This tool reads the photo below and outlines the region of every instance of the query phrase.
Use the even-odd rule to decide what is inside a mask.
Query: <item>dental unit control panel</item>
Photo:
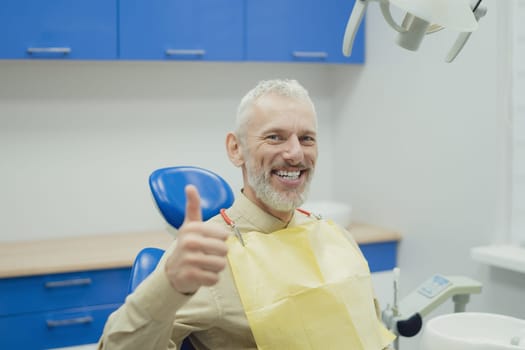
[[[437,274],[425,281],[408,295],[399,302],[398,292],[399,282],[399,268],[394,268],[394,298],[392,307],[389,304],[382,314],[383,321],[390,330],[397,335],[407,337],[411,337],[417,334],[422,329],[423,323],[423,318],[451,297],[454,304],[454,312],[463,312],[470,299],[471,294],[480,294],[482,289],[482,284],[475,280],[462,276],[445,276]],[[395,348],[398,349],[398,339],[395,340]]]

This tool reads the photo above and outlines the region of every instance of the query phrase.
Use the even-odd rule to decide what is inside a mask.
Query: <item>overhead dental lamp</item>
[[[452,62],[463,48],[473,31],[477,30],[479,19],[485,15],[487,11],[486,7],[481,5],[481,0],[476,0],[470,4],[468,0],[356,0],[348,21],[344,37],[342,50],[345,56],[350,56],[355,36],[370,1],[378,1],[384,18],[393,29],[398,32],[396,41],[399,46],[412,51],[417,51],[425,36],[446,28],[459,31],[459,35],[446,58],[446,62]],[[405,13],[402,23],[398,24],[392,16],[391,5],[395,5]]]

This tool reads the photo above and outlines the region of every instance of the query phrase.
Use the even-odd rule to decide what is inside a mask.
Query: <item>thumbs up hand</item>
[[[225,241],[231,233],[224,226],[203,222],[202,218],[199,193],[193,185],[187,185],[186,190],[186,208],[185,219],[177,234],[177,245],[166,261],[165,272],[173,288],[181,293],[188,294],[196,292],[202,286],[210,286],[216,284],[219,279],[219,273],[226,267],[228,247]]]

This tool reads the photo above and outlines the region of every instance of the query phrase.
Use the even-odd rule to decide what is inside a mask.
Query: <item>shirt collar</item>
[[[270,233],[287,227],[287,223],[266,212],[254,203],[241,192],[239,192],[232,207],[228,210],[228,214],[231,218],[234,221],[241,231],[256,230],[263,233]],[[294,217],[297,215],[294,212]],[[291,222],[294,221],[293,217]]]

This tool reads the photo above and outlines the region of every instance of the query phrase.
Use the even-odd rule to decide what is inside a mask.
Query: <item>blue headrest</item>
[[[141,250],[137,255],[135,259],[134,263],[132,267],[128,290],[128,294],[134,291],[139,284],[154,270],[161,258],[164,252],[164,250],[158,248],[148,247]]]
[[[233,191],[226,181],[219,175],[209,170],[192,166],[178,166],[159,169],[154,171],[150,176],[149,181],[151,191],[154,199],[161,213],[167,222],[175,228],[179,228],[183,224],[186,204],[185,189],[186,185],[193,184],[198,190],[200,195],[203,220],[206,220],[218,214],[221,208],[228,208],[232,205],[234,198]]]

